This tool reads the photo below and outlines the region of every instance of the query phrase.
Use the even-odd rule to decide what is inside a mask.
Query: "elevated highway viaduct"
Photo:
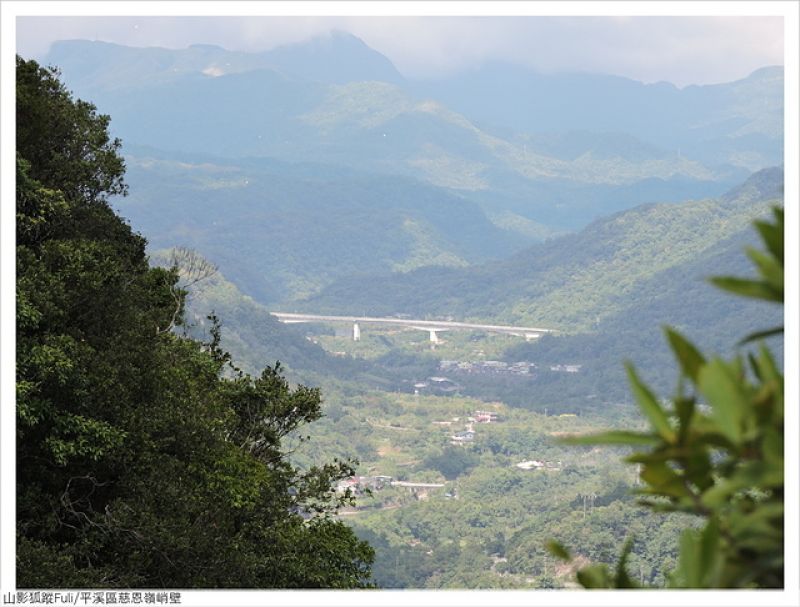
[[[511,335],[523,337],[527,340],[539,338],[544,334],[556,332],[552,329],[537,327],[530,327],[449,321],[414,319],[387,317],[319,315],[315,314],[278,312],[274,311],[270,313],[283,323],[299,323],[314,322],[337,323],[353,323],[353,341],[360,340],[362,325],[380,325],[406,327],[429,332],[430,342],[439,343],[438,333],[446,331],[468,330]]]

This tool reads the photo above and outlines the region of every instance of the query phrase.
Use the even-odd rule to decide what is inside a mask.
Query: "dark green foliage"
[[[783,540],[784,426],[783,377],[768,349],[762,345],[757,355],[749,354],[749,373],[743,356],[727,361],[720,358],[706,359],[693,344],[672,329],[667,329],[668,340],[680,367],[681,381],[669,408],[657,400],[629,366],[629,376],[636,401],[650,423],[651,432],[638,434],[616,432],[574,440],[583,444],[597,442],[651,447],[648,451],[634,452],[626,460],[641,467],[640,477],[647,486],[639,491],[643,504],[657,511],[680,511],[703,518],[704,528],[686,530],[681,537],[679,560],[668,581],[671,588],[782,588],[784,584]],[[715,279],[714,283],[738,294],[783,304],[783,211],[775,208],[774,223],[759,222],[757,226],[767,250],[762,253],[750,248],[749,255],[759,270],[758,280]],[[593,566],[578,573],[579,582],[589,588],[632,587],[625,571],[628,544],[619,562],[616,577],[612,577],[605,566]]]
[[[16,118],[18,127],[16,152],[31,163],[31,176],[48,187],[57,187],[69,199],[83,198],[88,202],[94,202],[127,191],[123,181],[124,163],[118,153],[121,143],[118,139],[110,139],[108,132],[109,117],[97,114],[94,106],[81,100],[73,101],[58,79],[59,72],[40,67],[36,62],[23,60],[18,57],[16,63],[17,95]],[[48,146],[41,146],[42,141],[48,141]]]
[[[320,393],[315,389],[289,386],[278,365],[253,378],[236,370],[220,346],[219,324],[212,323],[211,340],[205,344],[176,336],[170,329],[182,322],[184,292],[178,286],[178,270],[149,267],[144,242],[107,205],[108,196],[124,192],[122,161],[107,133],[108,117],[97,115],[92,105],[73,101],[53,72],[18,58],[17,253],[17,584],[21,587],[360,587],[368,585],[373,550],[331,515],[349,496],[335,497],[332,483],[354,472],[350,461],[337,461],[301,470],[289,463],[283,441],[287,434],[320,417]]]
[[[473,453],[460,446],[453,447],[448,446],[439,453],[429,455],[424,461],[423,466],[428,469],[433,469],[439,471],[447,480],[452,480],[466,473],[478,463],[478,457]]]

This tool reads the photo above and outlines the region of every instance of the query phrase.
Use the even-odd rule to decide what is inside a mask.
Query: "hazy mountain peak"
[[[397,84],[402,84],[405,80],[388,58],[371,48],[361,39],[347,32],[340,30],[332,30],[327,33],[305,41],[281,46],[263,54],[272,64],[283,71],[306,79],[329,83],[342,84],[355,81],[382,81]]]
[[[745,182],[729,191],[723,195],[722,200],[726,202],[737,200],[778,199],[783,199],[784,179],[784,171],[782,167],[769,167],[758,171],[751,175]]]
[[[347,45],[364,48],[372,50],[362,39],[347,31],[339,29],[332,29],[325,33],[314,37],[310,41],[311,43],[328,46],[337,45]]]
[[[208,51],[213,51],[228,52],[224,48],[218,45],[212,44],[192,44],[187,48]]]

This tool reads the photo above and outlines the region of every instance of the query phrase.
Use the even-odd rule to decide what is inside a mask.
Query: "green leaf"
[[[762,451],[766,462],[770,464],[782,467],[784,460],[784,440],[782,434],[771,428],[766,428],[763,433],[762,446]]]
[[[682,480],[665,462],[652,462],[644,465],[640,476],[642,480],[652,487],[655,492],[671,497],[679,498],[690,496],[689,492]]]
[[[705,363],[705,359],[695,346],[673,329],[666,327],[665,331],[671,347],[674,352],[683,372],[696,383],[697,381],[699,370]]]
[[[743,426],[745,421],[752,413],[752,407],[745,391],[745,387],[741,378],[733,373],[729,367],[720,359],[715,359],[701,369],[699,376],[699,389],[707,400],[712,409],[712,418],[719,431],[735,445],[739,444],[742,438]]]
[[[771,286],[781,293],[784,291],[784,269],[782,263],[774,257],[752,248],[747,248],[747,256],[756,264],[761,274]]]
[[[733,473],[727,478],[723,478],[701,496],[701,503],[710,508],[717,508],[738,492],[751,489],[767,489],[771,487],[778,487],[783,485],[783,471],[782,466],[778,466],[759,461],[750,461],[737,467]]]
[[[759,382],[763,382],[763,378],[761,372],[758,361],[756,357],[752,352],[748,352],[747,357],[751,370],[756,378]],[[738,345],[742,345],[746,340],[743,340],[738,343]]]
[[[718,287],[739,295],[776,302],[782,302],[783,298],[782,293],[773,288],[772,286],[765,282],[739,278],[735,277],[715,277],[710,279],[712,283]]]
[[[694,415],[696,402],[694,398],[677,398],[674,403],[674,407],[678,417],[679,422],[680,442],[684,442],[689,432],[692,423],[692,419]]]
[[[760,220],[753,222],[767,248],[772,254],[782,262],[784,258],[784,212],[782,208],[777,206],[773,208],[773,214],[775,217],[775,223]]]
[[[631,364],[626,364],[629,381],[631,385],[634,396],[640,408],[651,423],[655,431],[668,443],[674,443],[676,439],[676,435],[670,424],[666,414],[657,401],[655,397],[646,385],[641,382]]]
[[[672,574],[672,585],[677,587],[690,588],[694,588],[699,587],[700,570],[698,552],[696,548],[698,541],[698,534],[696,530],[692,529],[686,529],[681,535],[679,545],[679,552],[678,563]]]
[[[704,492],[701,498],[701,503],[708,508],[718,508],[728,500],[732,495],[746,487],[748,483],[742,479],[733,480],[727,479],[719,482]]]
[[[755,536],[756,543],[760,539],[769,541],[771,536],[779,541],[773,543],[773,547],[778,546],[782,543],[782,521],[784,514],[784,504],[781,502],[759,503],[752,512],[739,514],[731,519],[730,533],[740,539]]]
[[[584,568],[577,572],[577,578],[580,584],[588,589],[606,589],[613,588],[612,580],[607,568],[605,565],[593,565],[588,567]]]
[[[758,378],[764,383],[772,381],[782,381],[782,375],[778,368],[770,351],[762,344],[759,348],[759,355],[757,359],[759,370]]]
[[[713,477],[711,473],[713,464],[707,450],[702,447],[702,445],[697,445],[697,450],[683,462],[684,468],[684,475],[687,479],[701,490],[704,490],[713,485],[714,481]]]
[[[648,434],[625,431],[608,431],[606,432],[561,438],[558,442],[571,445],[586,445],[607,444],[649,446],[659,444],[659,438],[652,434]]]
[[[716,578],[718,577],[719,567],[718,565],[721,552],[719,548],[720,539],[719,526],[716,517],[711,517],[701,534],[699,545],[699,561],[701,569],[701,584],[705,587],[717,587]]]
[[[615,582],[615,588],[638,588],[639,586],[635,581],[630,578],[626,568],[627,560],[633,546],[633,538],[628,538],[625,543],[623,550],[617,564]]]
[[[546,545],[547,550],[555,557],[565,561],[569,561],[573,558],[570,553],[563,545],[558,542],[554,540],[549,540]]]

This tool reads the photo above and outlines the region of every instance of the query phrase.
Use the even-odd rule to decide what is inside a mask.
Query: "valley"
[[[110,136],[120,138],[128,194],[108,201],[138,237],[158,277],[175,272],[179,282],[159,294],[176,312],[155,329],[212,358],[217,376],[241,388],[246,373],[258,379],[241,403],[258,393],[278,420],[298,411],[276,397],[299,385],[322,398],[322,417],[281,434],[287,464],[316,474],[332,461],[349,475],[334,482],[319,481],[314,499],[343,500],[338,512],[287,506],[304,530],[320,520],[341,522],[376,549],[371,578],[379,588],[468,589],[575,588],[578,567],[615,563],[626,540],[632,540],[628,568],[638,583],[663,587],[680,554],[680,531],[701,525],[702,519],[683,512],[658,513],[643,509],[641,467],[624,462],[632,447],[567,445],[564,439],[610,430],[645,430],[648,426],[635,407],[624,365],[629,360],[661,400],[673,392],[680,371],[662,332],[666,324],[704,345],[709,355],[753,352],[737,340],[749,333],[782,323],[782,310],[768,303],[732,298],[709,285],[712,275],[754,276],[743,250],[759,243],[752,224],[783,204],[783,68],[769,65],[733,82],[679,87],[663,82],[648,84],[608,74],[538,72],[528,67],[492,62],[430,80],[406,77],[386,57],[349,33],[338,32],[261,52],[232,51],[206,44],[171,50],[75,39],[55,42],[44,59],[59,67],[69,89],[112,116]],[[241,473],[224,462],[208,478],[223,488]],[[547,549],[550,539],[573,547],[573,562],[564,564]],[[309,488],[293,478],[281,496],[293,500]],[[286,375],[286,385],[257,392],[275,373]],[[782,335],[767,340],[782,366]],[[247,434],[238,447],[258,451],[261,443]],[[185,259],[209,271],[194,281]]]

